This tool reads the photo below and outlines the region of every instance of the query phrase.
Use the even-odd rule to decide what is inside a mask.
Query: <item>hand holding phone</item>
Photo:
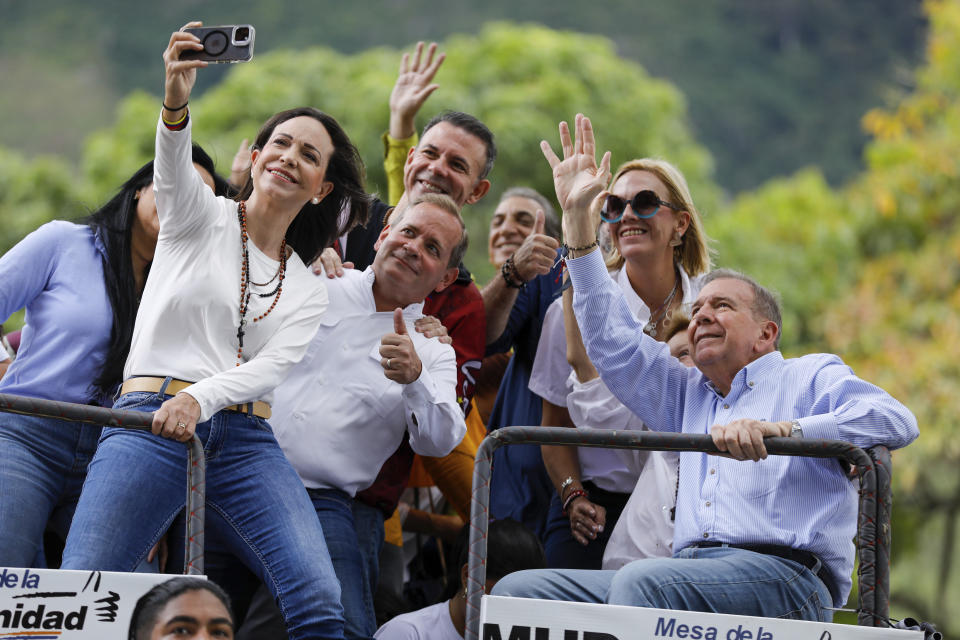
[[[194,51],[183,51],[180,60],[201,60],[214,63],[227,63],[246,62],[253,58],[255,31],[254,26],[247,24],[241,25],[232,25],[184,28],[183,31],[195,35],[201,42],[203,49]]]

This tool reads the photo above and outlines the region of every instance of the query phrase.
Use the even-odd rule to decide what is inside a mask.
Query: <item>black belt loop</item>
[[[838,591],[834,584],[832,576],[827,568],[820,558],[812,552],[783,545],[765,544],[737,544],[714,541],[704,541],[689,545],[693,548],[704,548],[729,547],[777,557],[795,562],[811,570],[825,585],[833,598],[837,597]]]

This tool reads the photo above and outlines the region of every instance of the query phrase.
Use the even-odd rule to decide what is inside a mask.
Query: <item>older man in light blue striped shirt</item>
[[[748,277],[724,269],[708,274],[694,307],[688,332],[696,368],[687,368],[671,357],[667,346],[645,335],[609,276],[596,245],[597,213],[609,172],[609,154],[597,167],[590,120],[578,115],[576,144],[562,124],[563,162],[546,146],[544,151],[553,168],[558,197],[564,210],[564,232],[573,257],[567,263],[574,288],[574,308],[589,356],[609,389],[653,430],[709,434],[729,458],[693,453],[681,453],[673,558],[636,560],[617,571],[546,571],[517,573],[496,585],[495,594],[761,616],[830,621],[832,606],[843,606],[850,591],[857,509],[856,489],[835,460],[766,455],[763,436],[791,436],[846,440],[862,448],[882,444],[894,449],[907,445],[919,435],[913,414],[883,390],[860,379],[836,355],[816,354],[785,360],[779,351],[780,313],[775,296]]]

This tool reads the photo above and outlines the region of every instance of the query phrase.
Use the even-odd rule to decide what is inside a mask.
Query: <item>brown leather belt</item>
[[[165,378],[141,376],[131,378],[123,382],[120,391],[120,395],[133,392],[148,392],[157,393],[162,388]],[[270,405],[261,401],[256,402],[230,405],[222,408],[224,410],[242,413],[251,413],[256,416],[268,420],[272,414]],[[164,391],[165,395],[172,396],[190,387],[193,383],[176,379],[172,379]]]

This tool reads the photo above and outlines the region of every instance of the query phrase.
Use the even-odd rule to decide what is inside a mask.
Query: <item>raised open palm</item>
[[[596,148],[592,126],[589,118],[578,113],[575,120],[575,137],[572,142],[567,122],[561,122],[559,127],[563,157],[562,162],[546,140],[541,142],[541,148],[545,157],[552,168],[557,199],[564,212],[579,210],[586,211],[598,194],[604,190],[610,178],[610,152],[605,152],[598,167],[595,156]]]

